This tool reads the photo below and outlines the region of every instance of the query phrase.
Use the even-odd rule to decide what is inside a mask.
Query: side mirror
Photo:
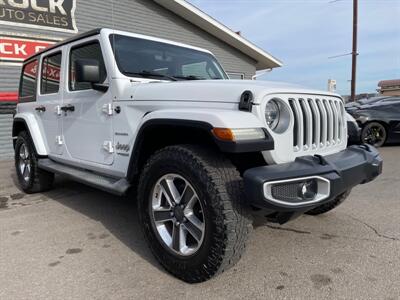
[[[79,59],[75,61],[75,77],[77,82],[84,83],[99,83],[100,79],[100,70],[99,63],[97,60],[93,59]]]
[[[79,59],[74,62],[75,74],[76,82],[85,83],[91,83],[93,89],[98,91],[105,92],[108,90],[109,86],[105,84],[100,84],[100,70],[99,61],[94,59]]]

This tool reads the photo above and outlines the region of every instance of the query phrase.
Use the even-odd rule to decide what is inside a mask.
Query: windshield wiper
[[[193,75],[184,76],[180,75],[175,75],[172,77],[176,78],[188,80],[205,80],[206,78]]]
[[[178,79],[172,76],[166,75],[160,73],[144,70],[140,72],[133,72],[125,71],[124,73],[128,75],[136,75],[147,78],[151,77],[164,78],[168,79],[172,81],[178,81]]]

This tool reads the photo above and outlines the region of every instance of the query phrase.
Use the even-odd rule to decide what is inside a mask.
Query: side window
[[[36,101],[36,81],[38,69],[38,60],[36,59],[34,60],[29,62],[23,66],[22,71],[19,90],[19,101],[20,103],[27,102],[31,102]]]
[[[71,91],[84,90],[91,89],[91,84],[89,83],[75,82],[75,74],[74,67],[76,60],[83,59],[95,59],[99,62],[100,70],[100,82],[105,82],[107,75],[105,66],[99,42],[94,42],[92,43],[86,44],[82,46],[78,46],[71,49],[70,55],[69,74],[69,88]]]
[[[59,53],[53,54],[46,57],[42,59],[41,90],[41,94],[47,94],[58,93],[60,84],[60,72],[62,55],[60,51]]]

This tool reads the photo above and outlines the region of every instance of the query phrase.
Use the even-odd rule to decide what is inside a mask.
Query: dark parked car
[[[345,104],[345,107],[348,112],[352,110],[357,110],[360,106],[367,105],[371,105],[375,103],[383,100],[387,98],[392,98],[389,96],[375,96],[377,97],[363,98],[358,100],[354,102],[349,102]]]
[[[400,97],[382,97],[381,99],[354,107],[346,108],[347,112],[354,117],[361,128],[361,141],[375,146],[379,147],[386,143],[395,143],[400,142]]]

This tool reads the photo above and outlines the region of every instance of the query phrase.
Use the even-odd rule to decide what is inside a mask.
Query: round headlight
[[[265,109],[265,117],[267,125],[273,130],[276,128],[279,123],[280,113],[280,111],[278,103],[274,100],[271,100],[267,102]]]

